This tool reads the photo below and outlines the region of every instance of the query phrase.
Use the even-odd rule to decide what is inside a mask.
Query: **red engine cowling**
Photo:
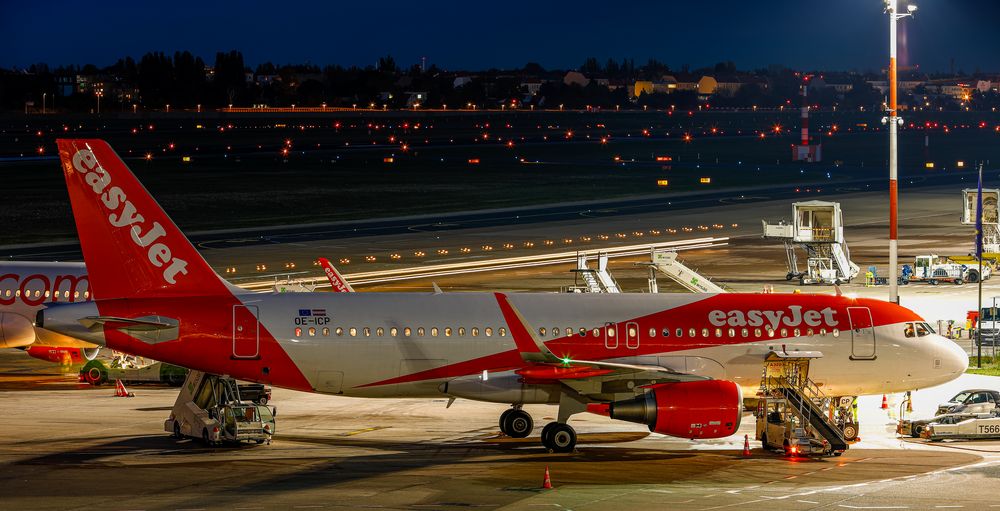
[[[89,361],[95,359],[99,352],[99,348],[82,348],[62,347],[40,346],[30,346],[25,350],[31,357],[66,366],[82,365]]]
[[[658,384],[653,386],[643,395],[633,399],[609,403],[608,412],[610,418],[645,424],[649,427],[650,431],[677,437],[693,439],[720,438],[734,434],[740,425],[742,413],[742,394],[739,386],[732,382],[723,380],[698,381]]]

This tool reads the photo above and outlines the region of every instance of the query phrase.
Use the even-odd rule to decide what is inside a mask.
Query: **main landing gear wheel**
[[[506,410],[500,415],[499,420],[499,427],[502,433],[509,436],[507,430],[507,419],[510,415],[515,409],[511,408]]]
[[[561,453],[568,453],[573,451],[577,440],[577,436],[575,430],[567,424],[555,422],[547,424],[543,429],[541,439],[544,446],[554,452]]]
[[[528,436],[533,429],[533,421],[530,414],[520,409],[511,409],[504,413],[501,417],[502,422],[501,431],[505,434],[513,438],[524,438]]]

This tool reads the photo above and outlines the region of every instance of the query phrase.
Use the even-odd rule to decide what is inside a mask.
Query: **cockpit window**
[[[951,399],[952,402],[962,403],[968,398],[970,393],[966,392],[961,392]]]
[[[904,332],[905,337],[907,338],[911,338],[915,336],[915,330],[914,323],[905,323]]]
[[[930,327],[925,323],[916,323],[916,333],[918,337],[923,337],[931,334]]]

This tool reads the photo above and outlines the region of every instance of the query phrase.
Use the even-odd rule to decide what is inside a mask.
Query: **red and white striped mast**
[[[899,303],[897,274],[898,270],[898,170],[897,147],[898,125],[902,123],[897,114],[897,21],[907,16],[911,16],[917,9],[915,5],[908,5],[906,14],[897,14],[897,0],[885,0],[885,12],[889,15],[890,25],[889,30],[890,59],[888,73],[889,96],[888,111],[889,145],[889,203],[890,207],[889,218],[889,263],[888,278],[890,289],[889,302]]]
[[[806,75],[803,79],[802,90],[801,124],[801,146],[809,146],[809,132],[808,128],[809,110],[807,96],[810,75]]]

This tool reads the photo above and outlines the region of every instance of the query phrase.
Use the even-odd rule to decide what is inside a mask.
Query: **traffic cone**
[[[553,488],[550,477],[549,468],[550,467],[546,466],[544,474],[544,478],[543,482],[542,489],[551,489]]]
[[[888,409],[887,395],[883,394],[881,409],[886,410]]]
[[[116,383],[116,388],[115,397],[133,397],[134,394],[129,393],[121,380],[117,378]]]
[[[747,457],[751,456],[751,453],[749,444],[748,435],[745,435],[745,439],[743,451],[743,457]]]

